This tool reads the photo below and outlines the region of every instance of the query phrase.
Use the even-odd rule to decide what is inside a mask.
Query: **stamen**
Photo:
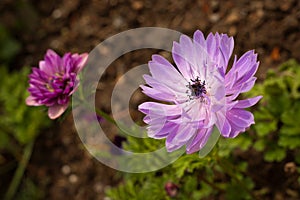
[[[54,92],[54,90],[52,86],[48,83],[46,83],[45,86],[49,92]]]
[[[188,96],[190,100],[197,98],[202,98],[205,96],[203,95],[207,93],[205,86],[206,86],[205,80],[203,81],[200,80],[198,76],[195,80],[189,79],[192,81],[186,86],[190,89],[191,93],[192,94],[188,95]]]

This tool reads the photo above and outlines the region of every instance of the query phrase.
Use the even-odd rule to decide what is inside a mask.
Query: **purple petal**
[[[199,75],[197,68],[197,65],[195,65],[195,61],[196,57],[194,49],[194,46],[190,38],[184,35],[181,35],[179,43],[174,42],[173,44],[172,55],[176,65],[178,68],[180,72],[187,80],[194,79]]]
[[[152,88],[150,88],[146,86],[141,86],[142,90],[143,88],[143,93],[155,99],[164,101],[171,102],[185,101],[187,96],[186,92],[185,94],[186,88],[187,87],[182,88],[182,92],[177,92],[171,88],[169,88],[169,87],[158,80],[148,75],[145,75],[143,76],[146,82]],[[177,87],[180,88],[180,87],[181,86]]]
[[[262,97],[263,96],[258,96],[256,97],[250,98],[243,100],[238,100],[237,104],[234,105],[234,108],[238,108],[242,109],[243,108],[247,108],[252,106],[256,104]]]
[[[165,126],[158,125],[160,126],[155,125],[149,126],[147,130],[148,130],[148,136],[152,138],[158,139],[165,138],[171,133],[175,131],[178,127],[178,124],[175,124],[171,122],[167,122],[163,125]]]
[[[69,104],[60,105],[56,104],[56,105],[49,107],[48,111],[48,115],[50,119],[55,119],[62,115],[65,110],[67,109],[68,105]]]
[[[219,39],[220,39],[218,34],[214,35],[211,33],[210,33],[207,38],[206,40],[207,44],[207,51],[210,56],[211,54],[211,57],[215,59],[217,56],[218,58],[219,48]]]
[[[165,85],[175,91],[179,92],[185,89],[186,87],[187,82],[177,70],[161,56],[156,55],[152,57],[153,60],[149,62],[149,68],[153,78],[157,80],[159,80],[160,83]]]
[[[155,87],[155,89],[145,86],[139,86],[142,88],[142,92],[148,96],[154,99],[169,102],[175,102],[176,96],[168,90],[168,92],[164,92],[168,89],[166,88],[161,87],[163,86]]]
[[[218,113],[217,116],[217,120],[216,125],[220,132],[222,136],[227,137],[229,137],[231,131],[231,127],[230,124],[223,113]]]
[[[254,124],[254,118],[252,113],[248,111],[241,109],[233,109],[229,111],[228,111],[226,116],[230,122],[234,124],[239,127],[247,128],[248,127],[252,124]]]
[[[76,66],[74,70],[75,73],[79,73],[82,70],[86,63],[88,58],[88,53],[83,53],[85,54],[79,54],[81,55],[75,54],[72,55],[72,59],[74,60],[74,66]]]
[[[245,132],[246,129],[242,127],[237,126],[233,123],[230,122],[231,127],[231,131],[228,137],[230,138],[234,138],[240,134],[240,133]]]
[[[194,33],[194,34],[193,38],[195,43],[202,47],[203,49],[207,49],[206,46],[206,41],[204,36],[202,32],[198,30]]]
[[[193,139],[188,142],[186,150],[187,150],[187,154],[190,154],[196,152],[200,150],[204,147],[208,140],[210,136],[213,129],[214,128],[210,128],[206,129],[200,129]]]
[[[168,116],[181,115],[182,113],[181,107],[176,105],[170,105],[153,102],[146,102],[139,105],[138,109],[145,114],[152,114],[164,116]]]
[[[36,103],[35,97],[34,99],[32,96],[30,96],[26,98],[26,104],[29,106],[40,106],[41,104],[40,105],[37,101]]]
[[[39,62],[39,69],[49,75],[52,75],[56,72],[54,72],[52,67],[47,63],[43,60]]]
[[[187,142],[194,134],[196,130],[197,129],[192,129],[188,126],[182,125],[178,127],[177,131],[174,131],[167,136],[166,143],[166,147],[168,152],[174,151],[180,148],[187,143]]]
[[[49,68],[51,66],[53,70],[53,72],[58,72],[62,71],[62,68],[61,57],[54,52],[53,50],[49,49],[47,51],[44,59],[46,63],[46,65],[49,65]]]
[[[225,81],[226,88],[229,90],[233,90],[231,89],[236,88],[240,85],[253,79],[253,76],[257,70],[259,64],[257,61],[257,54],[255,54],[253,50],[245,53],[241,58],[236,61],[236,58],[233,65],[230,71],[226,74]]]

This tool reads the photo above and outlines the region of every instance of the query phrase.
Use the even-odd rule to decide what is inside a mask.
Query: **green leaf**
[[[31,142],[43,128],[48,126],[50,122],[45,112],[45,108],[39,107],[31,107],[26,105],[25,102],[26,97],[30,95],[27,93],[29,68],[24,67],[19,72],[13,72],[9,73],[7,69],[3,65],[0,69],[1,74],[3,77],[0,81],[0,104],[2,108],[0,118],[0,124],[6,132],[12,135],[19,143],[24,144]]]
[[[295,135],[297,136],[281,136],[279,139],[278,144],[283,147],[286,147],[290,149],[294,149],[298,147],[300,147],[300,135]]]
[[[271,150],[266,151],[264,155],[264,159],[269,162],[278,161],[278,162],[283,160],[285,158],[286,154],[286,150],[282,148],[276,147],[278,148],[269,149]]]
[[[266,141],[263,139],[259,139],[261,140],[258,140],[255,142],[253,147],[258,151],[263,151],[265,149],[266,145]]]
[[[282,113],[284,114],[281,115],[281,119],[283,123],[290,125],[294,125],[294,126],[299,123],[298,122],[300,118],[300,102],[295,102],[293,106],[289,109]]]
[[[300,127],[296,124],[293,125],[295,126],[291,126],[283,125],[280,130],[280,134],[283,136],[296,136],[300,137]]]
[[[259,137],[265,136],[277,130],[277,122],[276,120],[272,120],[274,121],[264,123],[262,122],[257,122],[257,123],[254,127],[258,136],[261,136]]]

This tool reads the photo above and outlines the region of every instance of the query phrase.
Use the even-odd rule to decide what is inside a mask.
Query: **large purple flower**
[[[43,60],[39,62],[39,68],[32,68],[32,72],[29,76],[29,88],[30,96],[26,100],[26,104],[32,106],[37,106],[44,105],[49,107],[48,115],[52,120],[58,117],[67,109],[70,97],[74,92],[77,88],[79,84],[78,74],[83,67],[89,54],[85,53],[80,55],[76,54],[66,53],[62,58],[53,51],[52,50],[48,50]]]
[[[251,107],[261,99],[261,96],[243,100],[237,100],[239,94],[249,91],[253,86],[256,80],[254,76],[259,64],[257,60],[257,55],[252,51],[247,51],[239,60],[235,57],[231,68],[227,73],[228,62],[231,56],[234,45],[233,37],[229,37],[225,34],[211,34],[205,39],[201,31],[195,31],[192,41],[188,36],[181,35],[179,43],[174,42],[172,52],[173,58],[177,67],[177,69],[165,59],[158,55],[153,55],[149,65],[150,71],[152,76],[144,75],[144,78],[148,86],[141,86],[144,93],[150,97],[166,103],[150,102],[145,102],[139,106],[139,110],[146,115],[144,120],[148,125],[147,129],[149,137],[158,139],[162,138],[166,138],[166,147],[168,151],[173,151],[185,145],[187,153],[192,153],[198,151],[203,148],[211,134],[214,126],[218,128],[222,136],[232,138],[243,132],[254,123],[254,118],[251,112],[245,110],[245,108]]]

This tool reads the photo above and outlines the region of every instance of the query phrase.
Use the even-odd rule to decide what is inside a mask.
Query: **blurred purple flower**
[[[253,98],[242,100],[236,100],[239,94],[249,91],[253,86],[256,80],[254,76],[259,64],[257,57],[253,50],[246,52],[239,60],[235,56],[232,68],[227,73],[227,66],[233,50],[234,44],[233,38],[229,37],[225,34],[209,34],[206,40],[201,31],[196,31],[192,40],[185,35],[181,35],[179,43],[174,42],[172,52],[173,58],[177,67],[176,68],[160,55],[152,55],[152,61],[149,62],[149,68],[152,76],[144,75],[144,78],[148,86],[141,86],[144,93],[148,96],[167,103],[145,102],[139,106],[139,110],[146,115],[144,120],[148,125],[148,136],[157,139],[166,138],[166,147],[168,151],[173,151],[185,145],[187,153],[192,153],[200,150],[206,143],[212,132],[215,124],[222,136],[232,138],[243,132],[254,123],[254,118],[251,112],[243,109],[253,106],[263,97],[259,96]]]
[[[37,106],[44,105],[49,107],[48,112],[48,116],[52,119],[58,118],[67,108],[68,106],[70,96],[72,95],[77,88],[79,84],[78,74],[82,69],[87,59],[88,55],[87,53],[81,54],[82,55],[76,54],[66,53],[62,58],[53,51],[49,49],[46,54],[43,60],[39,62],[39,68],[32,68],[32,72],[29,76],[29,88],[30,96],[26,100],[26,104],[30,106]]]
[[[174,183],[169,181],[170,182],[165,183],[165,187],[164,187],[166,192],[168,196],[172,197],[176,197],[176,196],[178,193],[179,187],[175,184]]]

